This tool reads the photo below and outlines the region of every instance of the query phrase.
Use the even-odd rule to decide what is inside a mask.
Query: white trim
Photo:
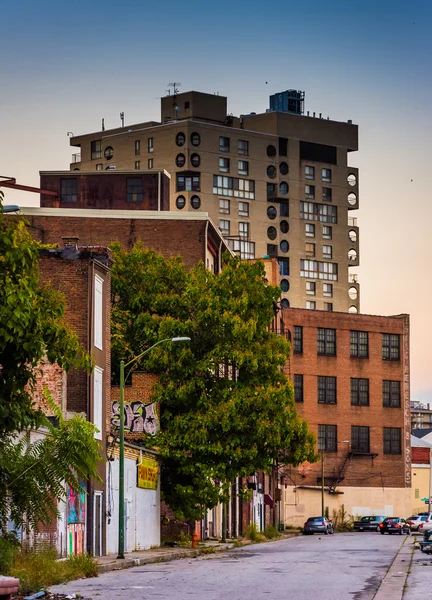
[[[95,274],[94,281],[94,346],[100,350],[103,350],[103,288],[104,280],[97,274]]]
[[[95,439],[102,440],[103,436],[103,369],[97,366],[96,366],[94,370],[93,379],[93,422],[99,431],[94,434]]]

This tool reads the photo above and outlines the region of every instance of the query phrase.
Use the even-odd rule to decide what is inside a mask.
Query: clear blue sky
[[[337,120],[351,119],[360,126],[360,151],[351,155],[351,164],[360,168],[360,231],[362,312],[377,314],[411,313],[411,342],[412,398],[432,401],[432,381],[430,377],[430,357],[432,286],[430,273],[432,201],[429,181],[432,129],[432,4],[427,0],[340,2],[310,1],[306,3],[225,1],[213,2],[150,2],[126,0],[119,2],[43,0],[38,1],[2,0],[0,4],[2,19],[0,66],[2,81],[0,97],[0,173],[16,177],[20,182],[38,185],[38,170],[67,169],[72,151],[65,133],[72,131],[75,135],[99,129],[102,116],[108,128],[119,125],[119,111],[125,111],[126,124],[159,117],[159,97],[165,95],[168,82],[181,81],[181,90],[195,89],[227,95],[229,111],[235,114],[266,110],[270,93],[290,88],[306,90],[306,109]],[[31,204],[38,198],[8,193],[9,203]],[[407,205],[412,210],[409,218],[402,212]]]

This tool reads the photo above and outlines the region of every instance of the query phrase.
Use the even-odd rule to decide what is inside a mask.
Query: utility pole
[[[324,452],[322,449],[321,454],[321,511],[322,517],[325,517],[324,498]]]
[[[430,475],[429,488],[429,494],[428,511],[431,512],[431,506],[432,486],[432,454],[431,449],[429,449],[430,459],[430,470],[429,477]]]

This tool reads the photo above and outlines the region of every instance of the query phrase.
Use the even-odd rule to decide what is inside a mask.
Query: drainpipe
[[[205,229],[205,242],[204,261],[205,267],[207,268],[206,260],[208,249],[208,231],[209,221],[207,218]]]
[[[158,210],[160,213],[161,209],[161,173],[159,170],[158,175]]]

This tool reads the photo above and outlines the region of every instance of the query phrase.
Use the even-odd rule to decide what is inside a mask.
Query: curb
[[[408,573],[410,569],[415,549],[414,543],[409,545],[406,538],[400,548],[389,568],[374,597],[374,600],[401,600],[403,596],[406,582],[408,577]]]

